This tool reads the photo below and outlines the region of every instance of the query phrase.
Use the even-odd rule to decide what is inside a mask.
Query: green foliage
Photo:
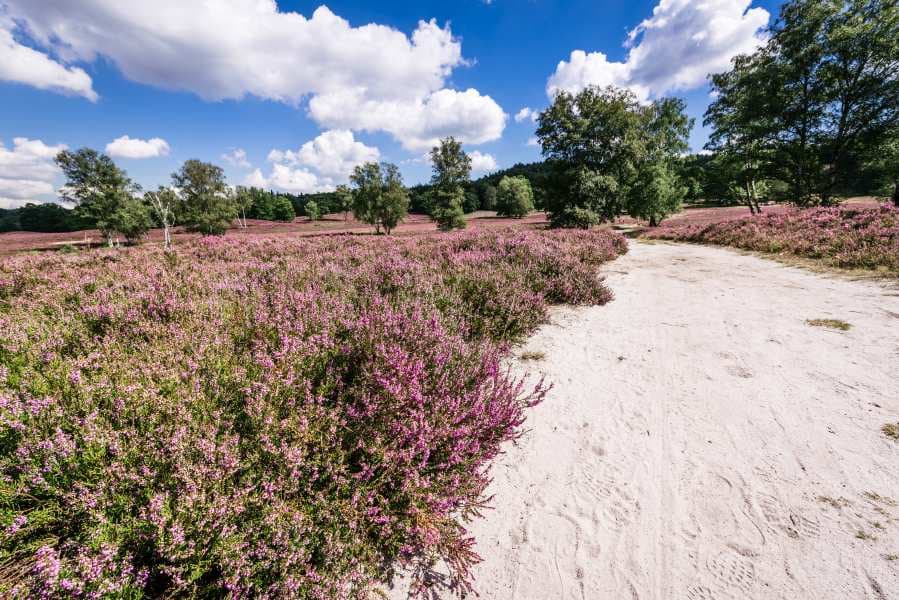
[[[90,148],[82,148],[76,151],[63,150],[54,159],[68,180],[60,192],[65,201],[75,204],[78,215],[96,225],[110,244],[115,231],[115,215],[123,203],[140,188],[130,180],[125,172],[114,164],[111,158]]]
[[[90,221],[84,218],[76,211],[65,208],[54,203],[45,203],[39,204],[29,203],[24,206],[13,210],[0,210],[0,232],[7,231],[64,232],[76,231],[89,228],[93,225]]]
[[[463,150],[460,142],[451,137],[447,137],[431,150],[433,198],[432,216],[437,223],[440,230],[445,231],[465,227],[464,217],[466,196],[464,186],[470,181],[471,159]]]
[[[315,201],[311,201],[306,204],[305,209],[305,214],[311,221],[315,221],[321,219],[321,213],[317,203]],[[291,206],[291,212],[293,209],[291,204]]]
[[[500,182],[496,194],[496,207],[498,215],[519,218],[525,217],[534,210],[533,191],[527,179],[521,175],[516,177],[504,177]]]
[[[127,197],[112,216],[111,221],[114,230],[123,235],[129,244],[134,244],[147,234],[153,224],[150,209],[141,201],[133,197]]]
[[[286,222],[291,222],[296,218],[296,214],[293,203],[286,197],[278,195],[274,197],[272,205],[272,220]],[[310,205],[314,205],[314,209],[317,214],[316,218],[320,217],[321,212],[317,204],[313,201],[309,201],[306,206],[306,214],[309,215]]]
[[[836,191],[852,182],[864,157],[889,138],[899,117],[899,5],[893,0],[793,0],[785,4],[765,46],[750,56],[737,57],[730,72],[713,76],[712,83],[717,98],[706,113],[705,123],[713,128],[708,148],[731,155],[735,184],[752,194],[752,182],[764,179],[781,180],[789,185],[793,201],[802,206],[831,202]]]
[[[679,211],[686,191],[676,172],[665,161],[659,161],[650,164],[640,170],[628,200],[629,204],[628,211],[632,216],[649,221],[650,226],[657,226],[664,216]]]
[[[497,206],[497,187],[489,183],[485,183],[480,187],[481,191],[481,209],[486,210],[495,210]]]
[[[681,185],[673,185],[680,175],[675,162],[687,147],[686,140],[693,123],[686,115],[683,100],[662,99],[642,107],[632,92],[612,87],[603,89],[590,87],[575,95],[565,92],[558,93],[550,107],[541,114],[537,134],[552,170],[544,206],[554,227],[588,227],[597,222],[614,219],[625,210],[633,216],[643,216],[655,223],[680,206],[671,194],[661,194],[663,189],[682,189]]]
[[[352,193],[348,186],[344,185],[338,185],[335,193],[336,197],[335,210],[344,214],[344,220],[347,220],[348,214],[352,211],[353,203],[353,198]]]
[[[388,235],[405,217],[408,211],[409,201],[398,167],[394,164],[370,162],[356,167],[350,179],[356,187],[353,194],[354,202],[353,209],[355,217],[361,221],[374,225],[378,234],[382,227]]]
[[[455,229],[464,229],[466,225],[463,206],[464,194],[462,187],[457,187],[448,189],[438,188],[434,188],[431,194],[433,199],[433,207],[431,215],[436,222],[440,231],[449,231]]]
[[[185,162],[179,170],[172,174],[173,186],[178,189],[182,200],[183,213],[181,219],[188,230],[208,235],[223,235],[237,215],[235,202],[226,184],[224,173],[221,167],[194,159],[190,159]]]

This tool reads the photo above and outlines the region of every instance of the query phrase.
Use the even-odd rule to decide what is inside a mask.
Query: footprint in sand
[[[542,514],[527,523],[525,537],[530,541],[528,545],[522,548],[521,565],[517,578],[514,597],[524,600],[537,600],[538,596],[531,595],[546,588],[547,582],[553,582],[552,589],[556,590],[559,599],[580,598],[583,582],[577,580],[573,581],[565,574],[572,573],[584,573],[583,563],[579,560],[581,535],[578,525],[570,518],[557,514]]]
[[[727,550],[708,561],[706,567],[713,580],[713,588],[722,592],[740,592],[744,594],[752,588],[755,580],[755,568],[753,562],[748,558],[731,551]]]
[[[686,589],[686,598],[689,600],[716,600],[716,597],[708,587],[702,586],[692,586]]]
[[[766,522],[775,530],[795,539],[816,537],[820,532],[820,526],[818,522],[786,507],[782,502],[775,497],[767,494],[758,494],[757,501]]]
[[[615,530],[621,529],[634,521],[640,510],[639,502],[627,490],[622,481],[621,475],[617,468],[607,465],[598,464],[595,468],[587,468],[575,484],[597,500],[599,510],[604,518],[603,525]]]

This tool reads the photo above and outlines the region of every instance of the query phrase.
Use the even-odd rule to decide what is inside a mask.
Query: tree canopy
[[[409,200],[398,167],[390,163],[369,162],[356,167],[350,178],[355,188],[353,192],[354,205],[353,210],[355,217],[361,221],[374,225],[378,233],[382,227],[387,235],[401,222],[408,212]]]

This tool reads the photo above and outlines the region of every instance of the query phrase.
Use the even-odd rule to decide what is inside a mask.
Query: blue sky
[[[0,0],[0,207],[52,199],[61,180],[52,167],[52,155],[60,146],[108,149],[133,178],[148,189],[164,183],[185,158],[198,158],[222,164],[232,184],[254,183],[296,192],[328,189],[343,181],[354,163],[374,157],[400,164],[408,184],[425,181],[431,171],[422,157],[431,140],[450,133],[461,137],[483,171],[540,159],[539,149],[529,144],[535,124],[519,111],[546,107],[551,89],[576,90],[591,84],[627,85],[645,101],[668,94],[684,97],[697,124],[691,144],[700,150],[706,135],[699,122],[709,99],[705,76],[709,69],[720,70],[736,52],[751,51],[765,35],[759,30],[776,14],[778,3],[744,0],[666,0],[623,2],[520,0],[380,3],[340,1],[326,3],[291,0],[222,0],[214,14],[204,12],[203,3],[180,0],[117,2],[113,0]],[[637,35],[626,48],[630,31]]]

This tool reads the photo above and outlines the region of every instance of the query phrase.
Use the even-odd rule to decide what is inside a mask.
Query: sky
[[[221,165],[232,185],[253,185],[295,193],[330,190],[346,180],[355,165],[375,159],[397,163],[410,186],[430,178],[427,150],[441,137],[454,135],[473,158],[473,176],[542,158],[534,137],[536,116],[559,90],[575,92],[589,85],[615,85],[631,89],[643,103],[669,95],[683,98],[697,123],[690,141],[693,151],[700,151],[708,136],[700,121],[710,99],[707,75],[725,70],[734,55],[750,52],[764,42],[766,28],[780,4],[769,0],[469,0],[404,2],[265,0],[0,0],[0,209],[55,200],[63,179],[52,159],[60,149],[90,147],[108,153],[145,190],[169,183],[171,174],[185,159],[196,158]]]

